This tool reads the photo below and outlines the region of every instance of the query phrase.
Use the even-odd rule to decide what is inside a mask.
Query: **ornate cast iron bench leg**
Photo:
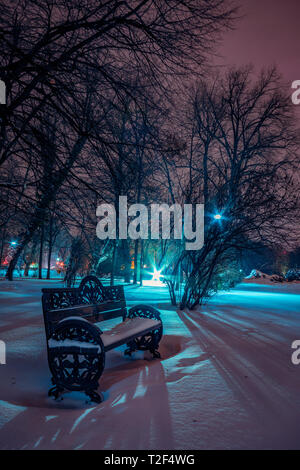
[[[136,350],[133,346],[133,349],[131,346],[129,347],[124,351],[124,355],[126,356],[130,356],[131,358],[132,352],[134,352]],[[127,346],[131,345],[129,344],[131,343],[127,343]]]
[[[48,342],[49,350],[48,360],[50,369],[53,375],[52,382],[54,386],[49,390],[48,395],[57,399],[63,391],[83,391],[93,401],[99,403],[103,400],[96,391],[98,387],[98,381],[104,369],[105,363],[105,355],[104,346],[101,337],[101,330],[81,319],[71,319],[60,322]]]
[[[100,404],[103,400],[103,398],[101,394],[96,391],[98,387],[98,383],[93,386],[95,387],[85,390],[85,394],[89,397],[90,401]]]
[[[48,394],[49,397],[53,397],[56,401],[59,398],[64,391],[64,389],[58,385],[54,385],[53,387],[49,389]],[[63,399],[63,397],[60,398]],[[53,383],[53,378],[52,381]]]
[[[144,305],[138,305],[133,307],[129,310],[126,318],[133,318],[137,317],[144,318],[148,318],[152,319],[159,320],[161,323],[157,328],[144,336],[138,337],[126,344],[128,348],[127,348],[123,354],[130,356],[135,351],[140,350],[144,351],[148,350],[152,354],[153,358],[160,358],[161,356],[158,350],[160,340],[163,332],[163,328],[161,320],[159,311],[154,308],[150,306]]]
[[[161,356],[158,350],[155,350],[151,349],[150,351],[153,356],[154,360],[156,358],[161,358]]]

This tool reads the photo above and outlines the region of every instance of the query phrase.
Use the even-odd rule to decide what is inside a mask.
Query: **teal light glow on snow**
[[[3,400],[0,400],[0,429],[4,426],[10,421],[14,419],[19,414],[25,411],[28,408],[25,406],[21,406],[13,404]]]
[[[95,407],[91,407],[83,412],[76,420],[73,425],[71,431],[70,429],[70,434],[75,430],[80,423],[80,422],[84,420],[87,415],[95,409]]]
[[[270,292],[254,290],[250,290],[250,287],[254,288],[255,284],[251,284],[248,291],[246,283],[245,289],[234,289],[230,291],[221,291],[209,300],[209,304],[214,305],[225,305],[238,306],[253,310],[257,310],[259,314],[263,314],[264,311],[276,309],[281,305],[287,311],[300,311],[300,305],[299,294],[291,292]],[[270,290],[274,286],[268,286]],[[257,285],[258,288],[262,286]]]

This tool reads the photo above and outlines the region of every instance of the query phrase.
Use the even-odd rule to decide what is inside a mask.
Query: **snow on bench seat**
[[[97,350],[97,352],[101,352],[101,346],[99,345],[94,344],[86,342],[83,342],[75,340],[70,339],[66,339],[62,341],[58,341],[51,338],[48,341],[48,345],[50,349],[59,348],[79,348],[82,352],[86,349],[90,349]]]
[[[104,332],[101,336],[105,348],[109,348],[112,344],[121,343],[119,344],[125,343],[127,338],[137,335],[146,331],[150,331],[161,325],[161,322],[158,320],[146,318],[134,317],[136,318],[127,319],[123,322],[117,325],[110,330]]]
[[[136,318],[128,318],[123,322],[115,326],[111,329],[101,334],[101,338],[103,342],[105,349],[110,348],[112,345],[125,343],[127,339],[136,336],[140,333],[144,333],[152,330],[161,325],[161,321],[147,318],[134,317]],[[54,348],[69,347],[78,347],[82,351],[85,349],[95,349],[100,353],[101,347],[94,344],[70,339],[66,339],[62,341],[58,341],[51,338],[48,341],[48,345],[50,349]],[[60,323],[69,320],[73,320],[87,322],[85,319],[78,317],[67,317],[59,322]]]

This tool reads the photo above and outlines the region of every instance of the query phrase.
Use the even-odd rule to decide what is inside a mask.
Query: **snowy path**
[[[31,281],[0,282],[0,339],[7,342],[7,365],[0,365],[0,449],[55,449],[134,449],[261,448],[300,448],[300,366],[291,365],[291,342],[300,338],[300,284],[277,286],[242,284],[230,293],[220,294],[197,312],[175,312],[168,304],[168,294],[166,288],[126,287],[127,304],[148,303],[158,307],[162,312],[165,332],[161,347],[162,361],[144,360],[142,354],[136,354],[135,359],[123,358],[123,347],[108,354],[105,372],[99,381],[106,401],[97,406],[86,405],[82,394],[67,395],[61,403],[47,398],[50,377],[47,364],[40,300],[40,288],[47,285],[47,281]]]

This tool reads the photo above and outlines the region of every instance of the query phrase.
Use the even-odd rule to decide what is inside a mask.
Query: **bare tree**
[[[205,56],[220,30],[230,25],[234,11],[229,3],[222,0],[213,0],[209,2],[203,0],[173,1],[139,0],[132,2],[109,0],[103,2],[78,0],[47,1],[24,0],[11,2],[1,5],[0,42],[2,53],[0,65],[0,77],[6,83],[7,93],[7,107],[1,107],[0,134],[0,165],[12,155],[14,147],[26,127],[48,101],[48,97],[54,93],[59,96],[59,83],[67,87],[68,79],[76,72],[76,68],[89,63],[100,72],[103,81],[113,89],[123,89],[130,93],[127,80],[127,74],[144,73],[148,78],[148,84],[158,81],[158,74],[167,74],[182,71],[194,64],[202,63]]]
[[[0,77],[6,83],[7,95],[7,105],[0,108],[0,164],[4,169],[4,177],[0,182],[1,191],[7,191],[9,202],[2,207],[5,215],[4,228],[16,215],[26,217],[25,230],[18,230],[19,242],[7,272],[7,278],[12,279],[13,272],[22,251],[45,221],[49,207],[66,181],[70,178],[70,172],[89,141],[94,138],[95,120],[99,125],[99,115],[103,116],[107,102],[114,95],[136,100],[152,89],[167,93],[170,83],[169,79],[195,69],[201,65],[222,29],[230,26],[235,10],[226,0],[213,0],[209,3],[204,0],[173,1],[140,0],[129,2],[110,0],[104,2],[77,0],[48,1],[20,0],[3,5],[0,23],[0,41],[2,52],[0,63]],[[107,153],[111,145],[104,130],[97,135]],[[55,117],[56,123],[46,123],[49,116]],[[23,166],[19,173],[15,169],[21,161]],[[90,85],[94,78],[93,91]],[[86,95],[87,86],[91,91]]]
[[[195,203],[205,203],[205,244],[201,250],[183,253],[184,259],[190,261],[190,267],[187,271],[187,280],[181,306],[193,307],[202,302],[222,286],[238,281],[238,265],[239,251],[258,241],[271,244],[287,244],[292,238],[289,218],[295,214],[299,207],[297,182],[293,176],[293,170],[297,164],[298,140],[294,117],[289,104],[289,99],[282,90],[280,81],[275,69],[263,71],[258,79],[254,79],[250,67],[229,71],[224,78],[218,78],[212,83],[201,83],[191,102],[190,113],[190,152],[186,159],[186,172],[188,183],[185,193],[189,201]],[[232,280],[228,272],[231,268]]]
[[[28,145],[27,153],[35,152],[37,158],[32,166],[33,171],[36,175],[36,182],[35,186],[36,192],[34,199],[30,187],[28,190],[30,199],[35,200],[35,204],[27,216],[27,220],[24,228],[19,234],[19,241],[18,246],[10,263],[7,272],[8,279],[12,279],[14,269],[21,253],[26,245],[31,239],[36,230],[41,227],[46,218],[48,209],[54,200],[58,191],[68,176],[69,172],[85,145],[94,122],[92,117],[93,113],[91,105],[91,92],[87,83],[86,92],[80,95],[81,100],[73,101],[73,114],[71,114],[65,119],[57,119],[57,116],[50,112],[41,115],[39,121],[32,122],[28,131],[28,138],[22,136]],[[72,126],[70,126],[70,120],[72,120]]]

